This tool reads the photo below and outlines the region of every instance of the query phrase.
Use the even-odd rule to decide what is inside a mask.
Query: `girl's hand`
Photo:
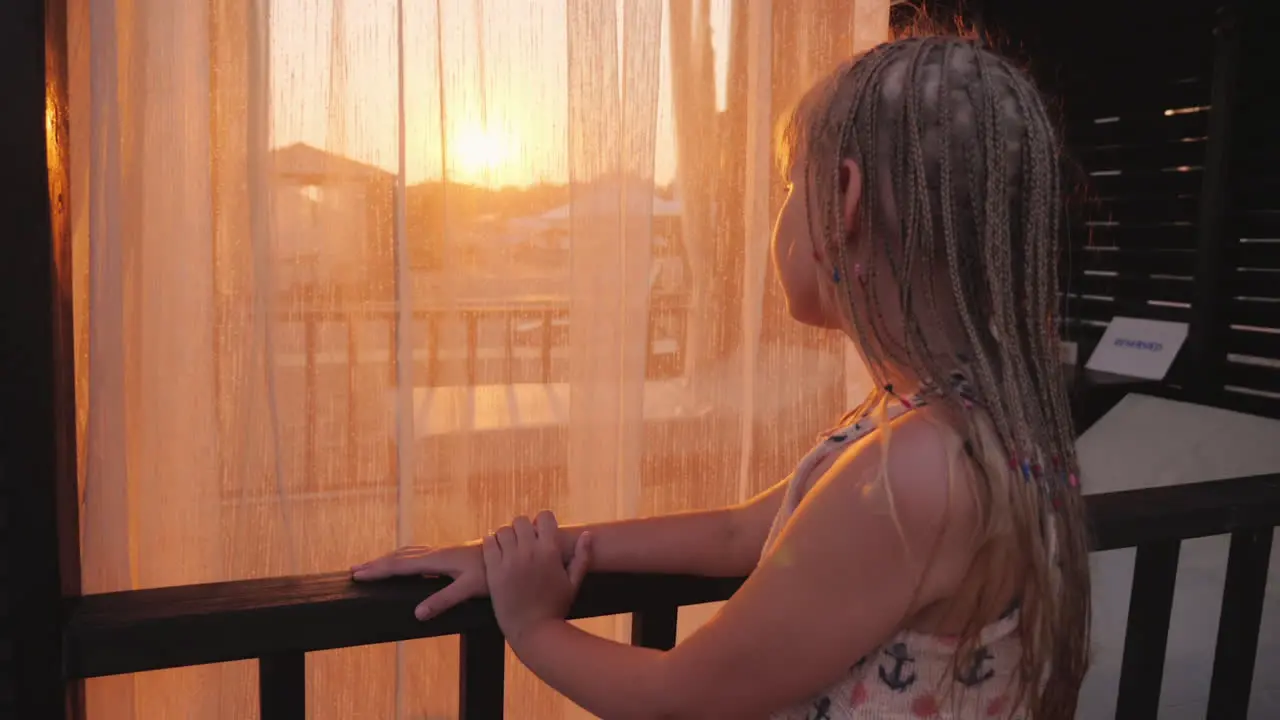
[[[584,532],[578,537],[572,558],[566,569],[557,544],[557,524],[553,514],[543,511],[532,523],[525,517],[516,518],[511,525],[501,528],[483,541],[484,566],[496,618],[509,643],[514,645],[531,629],[547,621],[564,619],[587,571],[590,549],[590,535]]]
[[[480,541],[474,541],[466,544],[439,548],[420,546],[405,547],[383,557],[352,567],[352,578],[357,581],[373,581],[398,576],[445,576],[453,578],[453,582],[415,607],[415,616],[422,621],[439,614],[468,599],[485,596],[488,592],[484,561]]]

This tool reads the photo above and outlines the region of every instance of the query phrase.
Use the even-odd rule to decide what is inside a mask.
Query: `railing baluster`
[[[552,348],[552,324],[553,311],[545,310],[542,319],[541,371],[542,375],[541,382],[544,384],[549,384],[551,380]]]
[[[433,313],[428,316],[428,386],[433,388],[439,386],[439,363],[440,341],[440,313]]]
[[[459,719],[464,720],[491,720],[502,717],[504,711],[505,657],[505,640],[500,630],[495,626],[464,632],[460,639],[460,674]]]
[[[1141,545],[1137,547],[1115,718],[1127,720],[1133,718],[1155,718],[1158,712],[1168,635],[1180,549],[1180,541],[1167,541]]]
[[[349,305],[345,309],[346,314],[347,344],[346,356],[347,364],[347,398],[346,467],[347,478],[358,478],[358,469],[357,448],[359,436],[356,419],[358,410],[357,399],[357,391],[359,372],[357,362],[357,323],[360,316]]]
[[[386,315],[387,323],[387,338],[389,378],[389,384],[394,388],[397,384],[397,366],[398,364],[397,355],[396,322],[394,310],[388,315]]]
[[[655,341],[657,337],[657,331],[661,318],[660,310],[651,302],[651,306],[646,318],[645,357],[644,377],[645,381],[660,379],[661,375],[656,372],[660,367],[655,356]]]
[[[505,384],[509,385],[513,384],[514,376],[514,340],[515,310],[504,312],[505,344],[506,365],[505,376]]]
[[[688,349],[690,345],[689,336],[689,309],[687,305],[680,305],[673,314],[674,330],[675,335],[679,343],[675,360],[677,374],[684,375],[688,361]]]
[[[306,720],[306,687],[305,652],[286,652],[265,656],[259,658],[259,678],[260,716],[261,720]]]
[[[316,490],[317,470],[317,409],[318,373],[317,362],[318,345],[317,310],[313,305],[304,309],[305,397],[304,404],[306,436],[305,455],[306,469],[306,490]]]
[[[669,605],[637,611],[632,614],[631,643],[636,646],[665,650],[671,650],[676,645],[679,606]]]
[[[472,311],[466,313],[466,369],[468,385],[474,387],[477,383],[478,326],[479,313]]]
[[[1233,532],[1231,541],[1216,645],[1207,716],[1216,720],[1243,720],[1247,717],[1266,591],[1273,537],[1273,528]]]

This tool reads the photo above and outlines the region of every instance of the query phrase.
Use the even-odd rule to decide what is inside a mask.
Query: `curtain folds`
[[[403,545],[465,541],[518,514],[549,507],[570,523],[732,503],[775,482],[864,377],[837,339],[791,325],[768,277],[768,226],[782,196],[772,161],[772,129],[800,89],[849,53],[886,37],[889,0],[554,0],[70,0],[72,203],[84,589],[89,592],[330,571]],[[310,707],[315,718],[443,718],[457,715],[457,641],[449,638],[310,654]],[[250,718],[256,715],[255,668],[246,662],[89,681],[90,718]],[[546,718],[581,714],[511,660],[507,688],[512,717]],[[621,634],[625,618],[588,624],[596,633]],[[711,610],[686,612],[685,634]]]

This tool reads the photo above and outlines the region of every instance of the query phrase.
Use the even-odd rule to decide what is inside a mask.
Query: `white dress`
[[[1015,605],[1004,617],[981,630],[979,647],[957,667],[954,663],[957,638],[904,630],[854,664],[839,682],[800,705],[773,714],[774,720],[887,720],[930,718],[941,720],[981,719],[1022,720],[1028,716],[1024,709],[1014,706],[1018,668],[1022,650],[1018,634],[1018,613]],[[828,435],[801,461],[792,478],[763,550],[766,556],[813,482],[814,469],[829,457],[874,430],[874,423],[864,418]],[[890,419],[907,411],[900,404],[888,410]],[[911,406],[924,404],[913,398]]]

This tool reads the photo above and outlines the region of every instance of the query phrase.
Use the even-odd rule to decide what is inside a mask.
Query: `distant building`
[[[272,235],[280,269],[276,280],[280,289],[285,292],[310,287],[362,287],[380,276],[388,278],[393,258],[389,241],[392,236],[394,175],[380,168],[301,144],[295,144],[276,150],[273,155],[274,185]]]

